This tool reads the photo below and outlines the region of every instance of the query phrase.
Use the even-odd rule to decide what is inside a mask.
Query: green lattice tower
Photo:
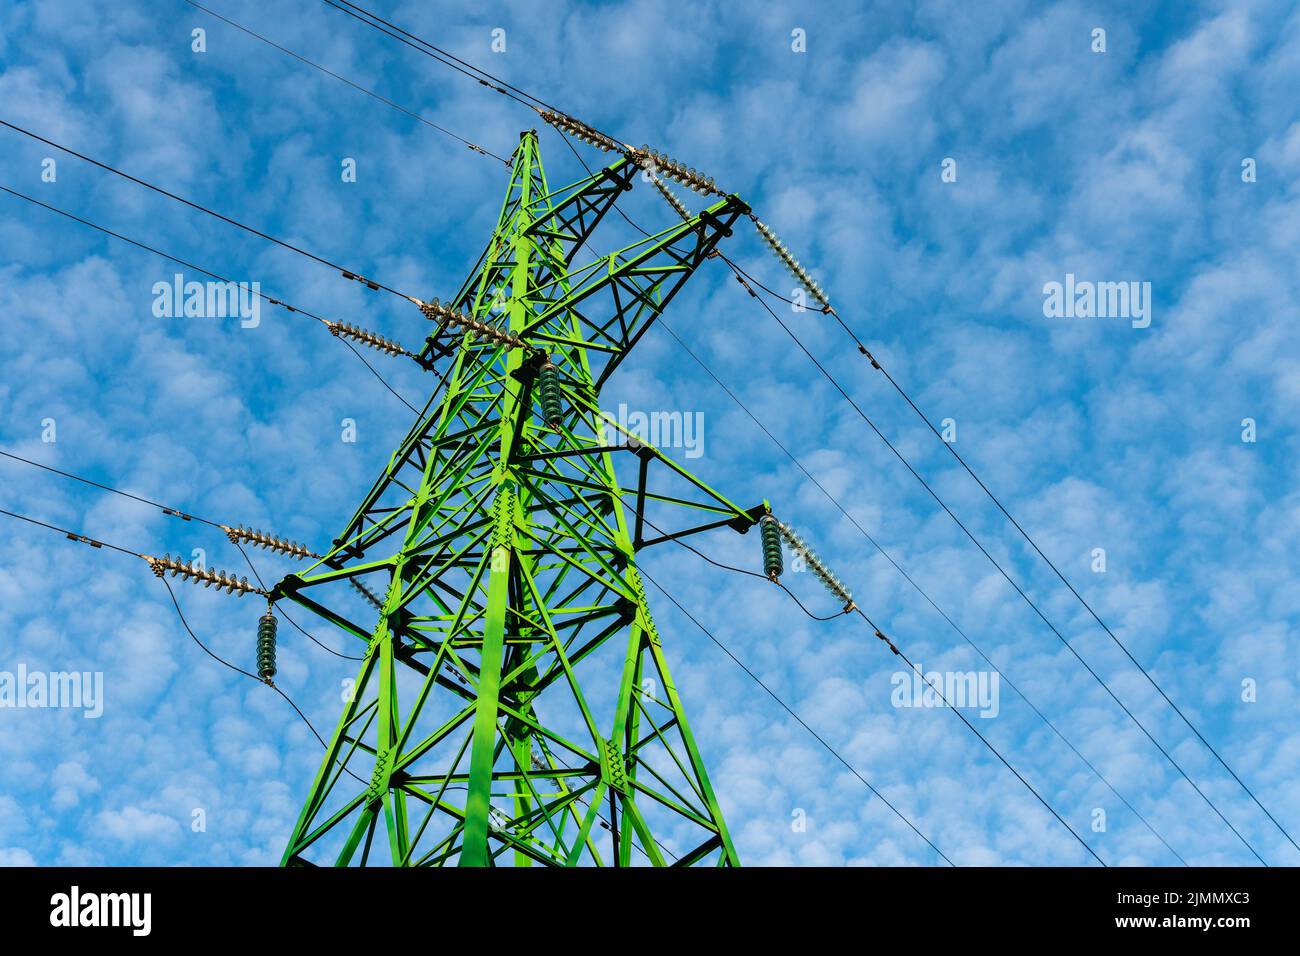
[[[577,269],[571,263],[618,198],[644,175],[627,157],[563,189],[549,192],[534,133],[522,134],[498,225],[476,268],[449,306],[510,335],[437,328],[420,357],[447,375],[330,551],[317,565],[278,584],[272,596],[301,604],[356,638],[365,656],[284,855],[284,864],[483,865],[737,864],[735,852],[673,681],[634,556],[643,547],[715,527],[750,528],[762,508],[742,509],[711,490],[655,448],[634,443],[599,407],[599,388],[747,206],[730,196],[671,228]],[[536,393],[540,370],[547,361],[556,369],[561,414],[546,422]],[[638,457],[636,488],[621,489],[615,475],[614,455]]]

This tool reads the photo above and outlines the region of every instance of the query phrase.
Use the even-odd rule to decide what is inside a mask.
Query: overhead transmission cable
[[[714,380],[768,436],[832,502],[858,529],[867,539],[908,581],[925,599],[980,655],[991,666],[996,667],[983,651],[973,642],[907,573],[875,540],[829,492],[817,481],[788,449],[778,441],[771,432],[735,395],[672,330],[661,316],[657,323],[665,328],[676,341]],[[1185,860],[1127,799],[1122,796],[1110,783],[1027,697],[1008,679],[1007,683],[1080,759],[1138,818],[1183,865],[1187,865]],[[556,129],[561,137],[587,172],[591,174],[590,168],[562,129]],[[827,618],[819,618],[811,612],[782,584],[778,583],[794,600],[807,616],[819,620],[829,620],[840,615],[833,615]],[[650,234],[620,209],[615,207],[626,222],[644,235]],[[738,274],[744,272],[727,257],[720,254],[721,258]],[[684,545],[711,563],[718,564],[689,545]],[[666,201],[672,202],[671,194],[665,190],[660,190]],[[672,203],[680,215],[679,203]],[[726,568],[730,570],[742,570],[734,568]],[[832,311],[828,305],[826,311]],[[719,563],[720,567],[728,567]],[[755,572],[741,572],[751,574]]]
[[[1032,710],[1037,716],[1137,818],[1184,866],[1188,865],[1186,861],[1131,802],[1119,792],[1109,780],[1043,712],[1021,689],[955,621],[876,538],[869,533],[838,498],[834,496],[755,414],[680,337],[661,317],[657,322],[745,414],[749,417],[804,476],[850,523],[944,621],[958,635],[981,657]]]
[[[272,688],[287,702],[325,750],[329,753],[329,745],[301,709],[287,693],[274,682],[265,680],[231,663],[218,655],[199,639],[188,622],[180,606],[170,582],[162,578],[182,625],[193,641],[212,659],[235,672]],[[359,776],[343,764],[339,767],[361,783],[370,782]],[[338,762],[336,757],[334,763]]]
[[[191,513],[180,510],[127,491],[5,451],[0,448],[0,456],[13,460],[158,509],[164,514],[188,521],[196,521],[223,531],[240,552],[262,589],[266,591],[266,585],[256,567],[241,542],[240,533],[246,529],[237,528]],[[337,657],[359,661],[365,658],[345,654],[330,647],[298,625],[281,607],[280,611],[289,623],[321,648]]]
[[[752,219],[763,238],[794,274],[801,285],[823,304],[822,312],[831,314],[837,323],[871,365],[885,376],[890,385],[976,483],[988,498],[1134,666],[1293,847],[1300,851],[1300,846],[1245,782],[1093,608],[950,442],[946,441],[934,424],[830,303],[820,288],[768,227],[751,214]],[[759,300],[773,317],[881,439],[890,444],[840,385],[753,290],[752,283],[777,299],[797,306],[801,305],[763,285],[726,257],[721,256],[751,296]],[[920,477],[918,473],[908,465],[912,472],[961,529],[979,548],[1039,616],[1044,616],[1016,583],[947,506]],[[1180,773],[1200,792],[1200,788],[1178,767]],[[901,455],[891,446],[891,450],[902,459]],[[1235,834],[1236,829],[1224,818]]]
[[[329,319],[262,292],[259,287],[255,292],[258,297],[267,302],[316,321],[326,327],[361,361],[389,392],[413,412],[419,414],[419,410],[396,390],[352,344],[348,339],[355,338],[362,343],[391,354],[417,359],[416,355],[398,344],[362,329]],[[0,191],[38,206],[114,238],[223,283],[234,282],[220,274],[86,219],[8,187],[0,185]]]
[[[1268,865],[1255,848],[1156,738],[1064,636],[1032,599],[938,494],[822,364],[780,318],[770,306],[737,272],[736,279],[760,304],[870,428],[997,570],[1021,598],[1048,627],[1060,642],[1104,690],[1255,858],[1263,865]]]
[[[331,320],[257,290],[256,294],[267,302],[284,308],[291,313],[299,313],[320,323],[329,329],[394,397],[419,417],[423,412],[401,395],[391,384],[347,339],[355,337],[364,344],[381,343],[388,354],[403,354],[414,359],[416,355],[391,342],[365,330]],[[0,184],[0,191],[34,204],[83,225],[224,283],[233,281],[217,273],[54,206]],[[169,508],[160,504],[42,464],[1,451],[3,455],[53,472],[160,508],[166,513],[200,521],[223,529],[229,534],[231,529],[219,523]],[[281,613],[292,626],[323,649],[336,656],[351,660],[364,659],[337,651],[320,641],[281,609]],[[266,587],[257,569],[238,540],[233,540],[261,585]],[[450,364],[443,372],[434,394],[446,379],[451,369]]]
[[[890,650],[904,661],[941,699],[948,710],[952,711],[1016,777],[1095,860],[1104,867],[1107,865],[1079,834],[1021,774],[957,707],[953,706],[943,693],[895,643],[889,639],[860,607],[852,608],[873,630],[878,638],[887,644]]]
[[[1016,768],[947,698],[944,694],[896,644],[887,638],[875,624],[851,599],[844,610],[832,617],[815,619],[823,621],[830,620],[851,612],[857,613],[870,625],[878,638],[886,643],[891,651],[905,661],[910,668],[917,674],[962,721],[1054,818],[1065,827],[1087,852],[1103,866],[1107,865],[1100,857]],[[674,540],[710,564],[731,571],[765,580],[770,580],[767,576],[751,571],[726,565],[716,561],[679,539]],[[777,584],[802,607],[804,607],[781,581],[775,580]],[[665,533],[646,518],[646,523],[661,534]],[[681,606],[674,598],[673,603]],[[805,613],[814,616],[804,608]]]
[[[364,86],[327,68],[247,27],[193,0],[185,0],[185,2],[236,29],[327,75],[380,102],[391,107],[424,124],[457,140],[476,153],[492,158],[509,166],[511,161],[475,143],[413,111],[408,109]]]
[[[620,141],[577,119],[542,99],[447,51],[360,6],[347,0],[322,0],[328,5],[387,35],[536,112],[549,125],[562,132],[570,131],[602,149],[620,152],[650,173],[657,187],[667,198],[673,195],[655,175],[656,169],[698,192],[726,195],[710,178],[685,165],[646,146],[638,148]],[[819,298],[824,298],[814,283],[810,286]],[[680,209],[680,203],[670,197],[671,202]]]
[[[429,57],[459,72],[470,79],[534,110],[539,106],[556,112],[561,112],[543,101],[482,69],[434,45],[412,33],[354,3],[331,0],[321,0],[327,5]]]
[[[28,137],[173,200],[339,272],[344,278],[360,282],[373,290],[382,290],[408,301],[419,302],[416,298],[345,267],[294,244],[271,235],[257,228],[241,222],[200,203],[193,201],[94,158],[1,118],[1,125]]]
[[[859,771],[833,747],[792,708],[702,623],[695,617],[670,593],[642,568],[638,568],[638,573],[652,584],[708,637],[735,664],[758,686],[784,710],[828,752],[879,799],[950,866],[957,866],[928,836],[886,797]]]
[[[838,313],[832,312],[837,322],[875,369],[882,373],[897,393],[937,438],[1021,536],[1032,548],[1127,658],[1143,675],[1150,684],[1251,799],[1295,849],[1300,850],[1300,845],[1262,803],[1251,788],[1239,776],[1150,673],[1137,659],[1042,549],[985,483],[950,442],[944,441],[939,431],[878,359],[871,353]]]
[[[980,543],[957,517],[948,507],[937,495],[932,489],[907,461],[901,454],[897,449],[876,427],[869,417],[867,417],[851,398],[850,398],[842,387],[831,377],[829,373],[811,354],[805,346],[795,337],[793,333],[784,322],[782,322],[776,314],[764,300],[753,291],[751,284],[756,285],[763,289],[764,291],[778,299],[787,303],[798,306],[801,305],[793,300],[779,294],[775,292],[768,287],[757,281],[734,262],[728,257],[723,254],[719,253],[719,256],[723,261],[732,271],[735,276],[740,283],[751,296],[757,299],[761,303],[771,316],[796,343],[800,348],[814,363],[822,372],[832,383],[840,393],[843,398],[850,404],[867,423],[886,444],[890,449],[903,463],[922,484],[931,495],[940,505],[944,511],[948,513],[950,517],[952,517],[971,540],[977,545],[981,551],[997,568],[1008,581],[1017,591],[1020,595],[1038,615],[1038,616],[1044,620],[1053,631],[1071,651],[1089,671],[1095,678],[1096,676],[1098,680],[1102,685],[1104,689],[1106,689],[1107,693],[1111,695],[1126,713],[1130,716],[1143,732],[1152,742],[1166,757],[1170,761],[1183,777],[1196,791],[1219,817],[1239,839],[1245,844],[1247,848],[1262,864],[1267,865],[1260,855],[1256,852],[1251,844],[1244,838],[1233,824],[1229,821],[1227,819],[1218,808],[1217,806],[1213,804],[1201,789],[1190,777],[1183,769],[1181,766],[1174,762],[1172,758],[1166,749],[1155,740],[1155,739],[1140,722],[1137,721],[1135,716],[1132,713],[1114,694],[1110,689],[1108,685],[1098,677],[1089,665],[1075,652],[1073,647],[1069,645],[1068,641],[1064,640],[1060,633],[1046,618],[1034,603],[1016,583],[1014,580],[1012,580],[1005,570],[1001,566],[992,556]],[[763,233],[764,237],[773,248],[777,250],[781,254],[783,259],[792,270],[795,273],[796,277],[806,289],[810,289],[812,293],[817,299],[823,303],[824,308],[819,311],[833,315],[842,327],[852,336],[853,334],[846,324],[843,321],[834,308],[831,307],[820,287],[815,284],[807,274],[805,270],[802,269],[798,263],[789,253],[780,243],[778,239],[776,239],[775,235],[755,218],[751,216],[759,227],[761,233]],[[868,358],[872,362],[873,366],[881,370],[888,377],[890,377],[890,381],[894,384],[894,386],[912,406],[915,411],[924,419],[924,415],[921,414],[918,408],[911,402],[910,398],[906,394],[889,375],[887,371],[880,365],[878,361],[855,336],[853,337],[858,346],[860,352]],[[1219,759],[1220,761],[1234,778],[1238,781],[1250,796],[1254,799],[1256,803],[1265,813],[1269,818],[1283,833],[1289,841],[1291,839],[1289,834],[1285,831],[1272,815],[1258,800],[1253,793],[1227,765],[1220,756]],[[1164,838],[1157,833],[1154,829],[1150,827],[1150,824],[1147,824],[1148,828],[1152,830],[1166,847],[1186,865],[1186,861],[1172,848]],[[568,137],[563,134],[563,131],[560,131],[561,135],[565,142],[578,158],[582,163],[585,168],[586,164],[573,146]],[[673,201],[671,194],[664,190],[660,190],[664,195],[665,200],[674,206],[680,214],[681,211],[679,207],[681,205],[678,203]],[[623,218],[631,225],[639,231],[640,231],[644,234],[647,234],[644,229],[643,229],[625,214],[623,214]],[[933,425],[926,418],[926,422],[929,428],[942,440],[942,436],[935,430]],[[1196,729],[1189,721],[1188,724],[1202,741],[1205,742],[1204,739]],[[685,347],[683,342],[669,329],[669,331],[678,342],[681,346]],[[950,444],[945,442],[945,446],[955,455],[957,455],[956,449],[952,449]],[[987,661],[988,659],[978,647],[972,643],[972,647],[974,647]],[[1032,708],[1037,712],[1038,710],[1028,699],[1021,695]],[[1112,791],[1112,792],[1116,792],[1116,795],[1119,796],[1118,792],[1110,785],[1108,781],[1104,781],[1104,777],[1103,780]],[[723,387],[734,400],[739,401],[735,397],[724,385]],[[1073,745],[1067,740],[1062,736],[1062,738],[1071,748],[1073,750],[1075,749]],[[1137,663],[1137,661],[1132,659],[1132,655],[1128,655],[1135,665],[1141,668],[1141,665]],[[1155,684],[1154,680],[1144,671],[1144,673],[1148,680]],[[1103,627],[1105,627],[1104,623],[1100,621],[1094,611],[1093,615]],[[975,473],[968,468],[966,469],[971,472],[972,477],[975,477],[977,481],[979,481],[978,477],[973,474]],[[958,632],[969,642],[969,638],[965,638],[967,636],[958,629]],[[1051,723],[1050,721],[1047,721],[1048,724],[1053,730],[1057,729]],[[1085,760],[1083,761],[1089,764],[1091,769],[1091,764],[1084,758],[1079,754],[1080,758]],[[1168,702],[1177,710],[1177,706],[1173,704],[1172,699]],[[692,357],[696,359],[697,362],[700,362],[699,358],[692,353]],[[1021,533],[1025,535],[1027,540],[1029,540],[1028,536],[1021,528]],[[1007,515],[1008,519],[1015,523],[1013,518],[1008,514]],[[1132,810],[1131,804],[1129,804],[1127,800],[1124,800],[1125,804],[1129,806]],[[1045,560],[1047,560],[1046,556],[1040,551],[1039,552]],[[932,600],[930,602],[934,607],[935,605],[936,610],[939,610]],[[1115,640],[1118,644],[1118,639],[1111,634],[1113,640]],[[1090,612],[1093,610],[1084,602]],[[666,325],[661,318],[660,320],[660,324]],[[992,494],[985,488],[986,491],[992,498]],[[949,615],[944,614],[945,619],[947,619]],[[928,602],[930,600],[927,594],[926,598]],[[1187,718],[1183,717],[1184,721],[1187,722]],[[1053,570],[1056,570],[1055,566],[1052,565]],[[1068,587],[1070,582],[1066,581],[1066,583]],[[894,563],[892,558],[890,558],[891,563]],[[1108,633],[1110,633],[1109,628],[1106,628]],[[1039,550],[1035,544],[1035,550]],[[1126,648],[1124,648],[1126,654],[1128,653]],[[752,412],[749,417],[753,418]],[[1205,746],[1209,747],[1208,741]],[[1218,757],[1217,751],[1214,756]],[[591,170],[587,167],[589,174]],[[1061,572],[1057,571],[1059,577]],[[1212,746],[1210,751],[1214,752]],[[768,433],[770,438],[771,436],[770,431]],[[1180,710],[1179,715],[1183,716]],[[785,454],[789,455],[788,450]],[[1029,543],[1033,544],[1032,539]],[[1142,822],[1146,823],[1145,818]],[[715,381],[718,381],[715,375]],[[961,460],[959,454],[958,456],[959,460]],[[1049,565],[1052,563],[1048,560]],[[895,567],[898,567],[896,563],[895,562]],[[914,583],[913,581],[913,586],[917,586]],[[1156,685],[1158,690],[1161,689]],[[721,385],[721,381],[717,382]],[[1046,721],[1046,717],[1042,718]],[[806,469],[804,474],[807,474]],[[878,550],[880,545],[877,545]],[[911,581],[910,576],[908,581]],[[940,611],[941,615],[944,612]],[[1294,841],[1290,841],[1294,844],[1295,845]],[[767,430],[765,427],[764,429],[766,432]],[[841,506],[842,512],[844,510]],[[873,540],[872,542],[874,545],[875,543]],[[1122,801],[1124,799],[1121,795]],[[1134,811],[1136,814],[1137,812],[1135,809]],[[1137,815],[1141,818],[1140,814]],[[963,466],[965,463],[963,460]],[[870,538],[869,534],[868,536],[869,540]],[[1080,598],[1081,602],[1082,600],[1081,596]],[[949,623],[953,623],[950,620]],[[1161,692],[1163,696],[1163,691],[1161,691]],[[1059,731],[1057,731],[1057,732],[1059,736]],[[953,626],[956,627],[955,623]],[[1077,749],[1075,752],[1078,753]],[[746,410],[748,414],[748,410],[746,409]],[[999,502],[999,507],[1001,507]],[[884,553],[882,549],[882,554]],[[754,420],[757,422],[757,419]],[[901,568],[898,569],[901,571]],[[865,534],[865,530],[863,533]],[[1041,717],[1041,711],[1040,714]]]
[[[1000,677],[1031,709],[1035,714],[1079,759],[1099,781],[1103,783],[1184,866],[1188,865],[1185,859],[1109,781],[1042,712],[1020,689],[929,597],[862,528],[858,528],[874,545],[944,618]],[[730,565],[715,559],[681,539],[672,539],[677,543],[711,565],[727,571],[757,578],[774,583],[786,593],[809,618],[821,622],[834,620],[849,612],[863,613],[854,603],[833,615],[817,616],[806,607],[784,582],[751,570]],[[641,519],[659,534],[665,533],[642,514]],[[857,524],[835,499],[830,499],[856,526]],[[806,475],[829,497],[829,493],[805,471]],[[786,451],[787,455],[802,469],[802,465]],[[749,410],[741,405],[748,415]],[[778,441],[778,447],[785,451]]]
[[[830,303],[825,293],[767,226],[751,213],[750,217],[762,236],[792,272],[800,283],[823,307],[820,311],[831,314],[844,331],[854,342],[858,350],[874,367],[885,375],[891,385],[975,481],[1006,518],[1100,626],[1186,725],[1291,844],[1300,851],[1300,845],[1262,803],[1254,792],[1241,778],[1144,667],[1051,560],[950,443],[945,441],[930,419],[921,411],[910,396],[867,348]],[[719,255],[750,294],[761,301],[749,284],[757,285],[769,294],[787,303],[805,308],[802,304],[776,292],[756,280],[725,255]],[[938,497],[934,496],[944,509],[1025,599],[1041,618],[1041,613],[1019,587]],[[883,440],[884,437],[820,363],[813,359],[823,373]],[[676,198],[656,180],[664,197],[680,214],[683,208]],[[1240,839],[1240,834],[1211,802],[1211,807]],[[1200,789],[1181,768],[1177,767],[1180,773],[1204,797]],[[1264,862],[1249,844],[1243,839],[1247,846],[1260,862]],[[793,333],[777,318],[778,322],[793,339]],[[775,313],[763,302],[764,307],[776,318]],[[805,353],[812,357],[799,341],[795,339]],[[921,478],[901,456],[913,474]],[[624,219],[636,226],[625,214]],[[573,148],[565,136],[566,144]]]
[[[196,644],[209,656],[226,667],[259,683],[270,686],[285,699],[322,745],[327,746],[310,721],[292,699],[280,688],[273,683],[262,679],[222,658],[205,645],[194,633],[185,619],[170,583],[163,576],[159,575],[166,587],[183,625]],[[114,551],[149,561],[151,556],[98,539],[15,512],[0,509],[0,514],[62,534],[69,539],[88,544],[95,548],[108,548]]]

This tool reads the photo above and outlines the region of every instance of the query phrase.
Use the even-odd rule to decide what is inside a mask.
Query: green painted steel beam
[[[642,449],[641,485],[622,489],[614,467],[625,433],[599,408],[599,386],[748,208],[730,196],[699,215],[580,267],[572,262],[635,179],[637,168],[624,159],[559,190],[548,188],[534,131],[522,134],[494,232],[451,306],[518,338],[524,349],[462,330],[431,334],[424,356],[447,363],[447,375],[324,556],[313,566],[280,582],[273,590],[365,642],[366,651],[284,854],[284,865],[735,865],[739,862],[681,700],[638,571],[624,498],[683,518],[658,517],[684,534],[704,519],[744,530],[753,518],[657,449]],[[562,403],[560,421],[545,421],[532,392],[544,360],[555,366]],[[350,586],[356,578],[384,593],[378,612]]]

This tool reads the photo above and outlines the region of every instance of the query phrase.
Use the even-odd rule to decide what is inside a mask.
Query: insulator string
[[[179,577],[207,588],[215,585],[218,591],[224,590],[228,593],[237,596],[254,593],[265,596],[269,593],[264,589],[249,583],[246,577],[242,579],[232,574],[203,567],[196,562],[187,563],[166,553],[162,558],[146,555],[142,556],[149,564],[156,576],[162,579],[169,571],[172,577]]]
[[[461,329],[505,346],[509,349],[520,349],[532,353],[539,352],[537,348],[528,344],[517,336],[491,323],[477,319],[441,303],[437,297],[426,303],[413,297],[409,300],[415,303],[429,320],[439,324],[441,328]]]

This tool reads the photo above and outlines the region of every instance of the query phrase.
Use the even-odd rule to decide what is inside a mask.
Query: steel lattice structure
[[[364,643],[364,659],[283,857],[285,865],[316,863],[404,865],[529,865],[738,864],[736,853],[678,695],[634,558],[641,547],[725,525],[746,532],[767,508],[743,509],[713,491],[655,448],[633,441],[599,406],[600,387],[748,207],[731,195],[658,234],[578,268],[571,264],[593,231],[642,171],[626,156],[563,190],[549,191],[533,131],[521,135],[498,224],[480,260],[452,302],[423,307],[441,326],[428,340],[420,359],[446,363],[446,378],[342,532],[319,562],[277,584],[272,599],[293,599]],[[697,515],[668,533],[644,536],[646,508],[684,514]],[[638,455],[636,488],[619,487],[613,455]],[[551,392],[545,412],[538,396],[542,373]],[[363,625],[358,606],[379,618]]]

